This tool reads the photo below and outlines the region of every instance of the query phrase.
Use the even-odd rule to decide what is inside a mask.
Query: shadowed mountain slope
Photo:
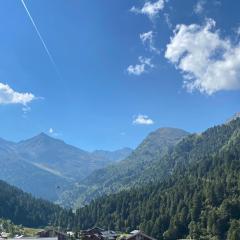
[[[76,181],[80,181],[87,176],[93,171],[106,166],[115,162],[115,159],[99,154],[93,154],[70,145],[66,144],[64,141],[53,138],[43,133],[42,133],[32,138],[18,143],[13,143],[0,139],[0,165],[1,163],[0,179],[4,180],[22,189],[27,192],[31,193],[35,196],[54,201],[58,199],[60,193],[71,185]],[[124,152],[122,156],[127,156],[128,152]],[[121,158],[120,154],[118,159]],[[108,153],[106,150],[106,156]]]
[[[101,169],[95,171],[86,178],[69,190],[63,193],[60,197],[60,203],[66,206],[73,205],[76,207],[89,202],[90,200],[95,198],[104,194],[108,194],[132,187],[141,179],[146,183],[147,182],[143,172],[151,166],[154,160],[162,157],[166,154],[183,138],[190,134],[183,130],[172,128],[161,128],[149,134],[145,140],[133,151],[129,157],[117,164]],[[164,176],[164,168],[162,173]]]

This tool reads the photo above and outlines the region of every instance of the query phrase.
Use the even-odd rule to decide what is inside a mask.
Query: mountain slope
[[[31,162],[50,170],[53,169],[56,173],[67,178],[71,178],[80,180],[88,175],[92,171],[101,167],[106,166],[108,160],[96,158],[88,152],[84,151],[73,146],[69,145],[62,141],[57,139],[52,138],[42,132],[41,134],[28,140],[19,142],[17,145],[17,150],[21,157]]]
[[[0,158],[1,167],[0,176],[1,179],[9,183],[22,189],[27,192],[31,193],[35,196],[41,197],[49,200],[54,201],[57,197],[58,191],[57,187],[59,186],[64,187],[71,182],[63,177],[53,174],[38,167],[33,164],[28,162],[23,159],[12,155],[4,158]]]
[[[108,161],[116,162],[120,161],[126,158],[131,154],[133,150],[130,148],[124,148],[114,151],[95,150],[95,151],[91,154],[97,158],[101,158],[110,160]]]
[[[89,202],[92,199],[102,195],[111,193],[119,191],[123,189],[129,188],[135,185],[136,180],[140,178],[143,171],[151,165],[155,157],[160,158],[170,151],[180,140],[189,134],[185,131],[180,129],[170,128],[161,128],[149,134],[148,136],[130,156],[126,159],[122,161],[117,164],[110,166],[106,168],[95,171],[74,188],[67,191],[63,193],[60,197],[60,203],[66,206],[70,206],[67,204],[74,204],[76,207]]]
[[[85,228],[95,225],[102,227],[109,227],[112,229],[126,231],[139,228],[154,237],[165,240],[189,238],[194,239],[214,239],[219,240],[223,239],[234,240],[240,239],[240,177],[239,173],[240,169],[240,118],[225,125],[218,126],[208,130],[200,136],[186,138],[174,148],[174,159],[183,159],[189,152],[189,165],[183,165],[179,163],[170,176],[164,181],[133,189],[108,196],[92,201],[89,205],[82,208],[77,211],[77,224],[79,228]],[[191,142],[191,138],[196,141]]]
[[[166,149],[166,142],[162,140],[165,139],[167,131],[161,129],[149,135],[143,143],[131,154],[129,158],[114,166],[110,166],[104,169],[101,169],[94,172],[85,179],[70,192],[64,192],[60,197],[64,206],[65,202],[73,204],[75,208],[85,204],[93,199],[105,194],[109,194],[133,187],[145,185],[151,182],[160,181],[171,175],[174,170],[180,166],[185,166],[202,158],[206,155],[212,154],[220,149],[228,140],[238,126],[239,118],[235,121],[211,128],[201,134],[192,134],[185,137],[183,139],[180,137],[175,148],[173,145]],[[155,141],[160,138],[161,140]]]
[[[23,225],[27,227],[43,227],[48,225],[63,226],[67,227],[66,218],[70,224],[72,216],[73,217],[71,213],[63,209],[58,206],[46,201],[39,199],[34,199],[31,195],[24,192],[0,180],[0,218],[9,219],[15,224]]]
[[[175,169],[186,166],[203,158],[208,155],[213,154],[220,150],[229,140],[233,133],[239,128],[240,117],[235,120],[230,122],[231,123],[224,124],[207,129],[206,131],[200,134],[193,134],[188,136],[181,141],[167,154],[164,157],[160,158],[157,157],[153,159],[151,165],[144,169],[138,182],[140,185],[147,181],[153,181],[160,180],[163,176],[165,177],[172,174]]]
[[[22,189],[27,192],[31,193],[35,196],[54,201],[58,199],[59,195],[63,190],[76,181],[80,181],[87,176],[93,171],[97,169],[102,168],[115,161],[109,157],[101,156],[82,150],[67,144],[61,140],[55,139],[43,133],[39,134],[39,135],[27,140],[17,143],[13,143],[0,139],[0,165],[1,163],[0,179],[8,182]]]

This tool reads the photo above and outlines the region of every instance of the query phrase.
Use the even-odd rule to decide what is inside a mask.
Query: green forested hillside
[[[141,174],[140,178],[141,184],[144,184],[144,181],[148,180],[153,182],[157,180],[161,180],[163,175],[165,177],[172,174],[174,171],[180,167],[188,166],[191,163],[201,161],[206,156],[212,155],[217,153],[223,146],[227,144],[229,140],[235,132],[236,130],[240,128],[240,117],[236,120],[231,122],[231,123],[219,125],[208,129],[200,134],[193,134],[186,137],[175,146],[170,153],[161,158],[156,157],[152,162],[152,164],[145,169]]]
[[[228,124],[212,128],[200,135],[190,136],[177,145],[171,155],[171,160],[177,160],[172,164],[176,166],[171,174],[165,181],[134,189],[103,197],[97,200],[92,201],[91,204],[82,208],[77,211],[77,226],[80,228],[86,228],[95,225],[107,228],[109,227],[118,230],[127,231],[131,229],[139,228],[151,235],[160,239],[174,239],[190,237],[196,239],[223,239],[236,240],[240,239],[240,124],[240,118]],[[191,163],[188,165],[175,165],[178,160]]]
[[[73,188],[61,195],[61,203],[65,206],[71,205],[79,206],[88,203],[93,199],[103,195],[104,194],[109,194],[133,187],[137,185],[142,181],[146,184],[151,180],[150,175],[146,176],[143,172],[152,167],[155,160],[158,160],[166,154],[183,138],[189,134],[184,130],[172,128],[161,128],[151,133],[147,137],[128,158],[114,165],[95,171],[88,177]],[[159,178],[165,175],[165,170],[163,167],[159,173]]]
[[[69,199],[77,199],[75,207],[87,203],[92,199],[107,194],[115,193],[133,187],[138,187],[153,182],[160,181],[171,175],[179,166],[184,166],[202,159],[207,155],[216,153],[220,149],[226,144],[233,133],[240,125],[239,119],[228,124],[225,124],[213,127],[200,134],[192,134],[187,136],[187,133],[181,130],[168,128],[159,129],[148,136],[144,142],[125,160],[114,166],[111,166],[101,170],[96,171],[92,174],[82,181],[80,185],[70,191],[70,194],[65,195],[65,202],[70,202]]]
[[[63,209],[56,205],[44,200],[34,198],[30,195],[2,181],[0,181],[0,218],[7,219],[11,220],[14,224],[21,225],[28,227],[41,227],[49,225],[61,226],[66,227],[72,224],[71,220],[73,216],[71,212]]]
[[[240,234],[240,117],[227,124],[211,128],[201,134],[189,135],[167,149],[162,155],[158,151],[159,145],[155,144],[155,154],[150,153],[152,158],[148,158],[146,152],[150,147],[146,147],[140,159],[147,166],[139,171],[142,173],[133,184],[133,188],[93,200],[90,204],[77,210],[76,214],[72,213],[46,201],[36,199],[18,189],[0,181],[0,218],[9,219],[15,224],[20,224],[31,227],[38,227],[50,225],[76,229],[84,229],[95,226],[123,231],[128,231],[139,228],[151,235],[159,239],[169,240],[181,238],[228,240],[240,240]],[[168,173],[163,177],[163,170]],[[151,141],[146,143],[151,145]]]

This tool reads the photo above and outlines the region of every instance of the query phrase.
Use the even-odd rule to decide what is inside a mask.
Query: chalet
[[[102,233],[104,230],[100,228],[96,227],[86,230],[82,230],[80,234],[80,238],[83,240],[104,240],[102,234]]]
[[[118,236],[116,232],[110,230],[108,231],[104,231],[103,230],[102,235],[105,240],[116,240]]]
[[[75,235],[76,234],[72,231],[67,231],[66,234],[70,237],[74,237]]]
[[[106,231],[103,229],[96,227],[90,229],[81,231],[80,237],[84,240],[115,240],[117,239],[117,235],[116,232],[112,231]]]
[[[46,238],[55,238],[58,240],[66,240],[68,239],[68,235],[65,235],[67,234],[51,229],[47,229],[49,230],[44,230],[37,233],[37,236],[40,238],[45,238],[45,239],[46,240]]]
[[[39,240],[39,238],[33,237],[22,237],[21,240]],[[52,237],[48,238],[44,238],[44,240],[58,240],[58,238],[56,237]],[[8,238],[8,240],[19,240],[19,238]]]
[[[10,235],[10,233],[2,232],[0,234],[0,238],[3,239],[7,239]]]
[[[94,234],[101,235],[104,230],[105,229],[102,229],[98,227],[96,227],[86,230],[82,230],[82,232],[81,233],[85,235],[93,235]]]

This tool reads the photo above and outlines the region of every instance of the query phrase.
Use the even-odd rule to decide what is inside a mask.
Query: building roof
[[[56,230],[54,229],[45,229],[47,230],[42,230],[38,232],[37,231],[37,235],[45,234],[50,233],[55,233],[57,235],[62,235],[66,236],[68,235],[64,233]]]
[[[140,232],[140,230],[133,230],[133,231],[129,233],[131,234],[135,234]]]
[[[128,240],[129,240],[136,237],[136,236],[140,235],[151,240],[156,240],[156,239],[147,235],[141,231],[140,230],[138,231],[134,234],[131,235],[126,238]]]
[[[47,240],[56,240],[59,238],[55,237],[48,237],[44,238],[34,237],[36,238],[32,237],[24,237],[20,239],[23,240],[38,240],[42,239]],[[19,238],[10,238],[7,240],[19,240]]]
[[[117,235],[117,233],[113,231],[103,231],[105,232],[101,232],[101,234],[104,238],[111,239],[116,239]]]

